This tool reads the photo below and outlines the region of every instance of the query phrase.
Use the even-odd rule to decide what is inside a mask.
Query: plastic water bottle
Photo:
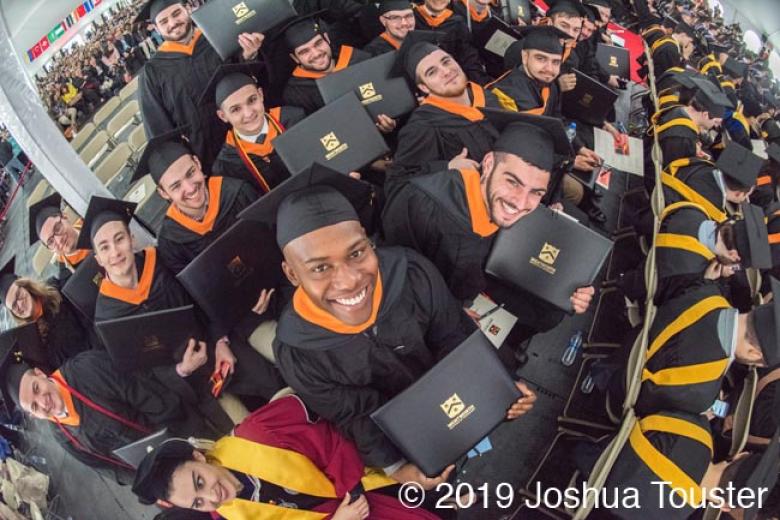
[[[622,122],[619,121],[614,124],[615,128],[622,134],[628,134],[628,132]]]
[[[582,349],[583,339],[583,331],[577,331],[570,339],[561,359],[561,363],[565,366],[572,366],[574,363],[579,353]]]
[[[595,384],[592,376],[589,371],[583,380],[581,384],[580,389],[583,394],[589,394],[593,391]]]
[[[40,456],[36,455],[29,455],[27,459],[28,464],[39,468],[43,466],[47,465],[47,461],[45,457]]]
[[[577,133],[577,127],[576,122],[571,122],[566,129],[566,134],[568,139],[570,143],[572,143],[576,137]]]

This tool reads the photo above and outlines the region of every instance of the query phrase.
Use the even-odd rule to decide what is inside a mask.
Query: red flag
[[[40,45],[41,53],[45,52],[49,47],[49,43],[47,35],[38,42],[39,47]]]
[[[40,46],[40,42],[33,46],[32,51],[33,59],[39,57],[42,53]]]
[[[83,17],[86,13],[87,12],[86,9],[83,4],[81,5],[79,5],[76,10],[78,14],[79,17]]]

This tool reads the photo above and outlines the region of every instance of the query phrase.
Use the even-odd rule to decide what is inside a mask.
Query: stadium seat
[[[140,108],[138,102],[134,100],[131,100],[124,105],[110,120],[106,126],[106,130],[113,140],[118,140],[120,134],[129,128],[130,126],[139,124],[141,122],[139,112]]]
[[[128,137],[127,142],[132,149],[136,153],[140,153],[146,145],[147,141],[146,135],[144,130],[143,125],[140,125],[133,130]]]
[[[52,251],[45,247],[43,244],[39,243],[32,259],[33,270],[38,277],[42,277],[45,269],[52,260],[54,255]]]
[[[101,127],[112,115],[121,105],[121,100],[118,95],[108,100],[95,114],[92,121],[96,126]]]
[[[133,166],[132,155],[132,151],[127,143],[120,143],[95,169],[95,174],[104,185],[108,185],[126,166]]]
[[[27,199],[26,204],[28,208],[50,194],[53,190],[51,186],[47,180],[42,179],[35,187]]]
[[[136,183],[127,193],[124,198],[125,201],[134,202],[138,204],[136,211],[137,212],[144,206],[146,202],[152,198],[156,190],[156,186],[151,176],[147,174]]]
[[[107,132],[102,130],[97,132],[87,145],[83,149],[79,154],[81,158],[88,167],[92,168],[112,146],[109,140],[109,136]]]
[[[80,129],[76,135],[70,142],[71,146],[78,152],[85,146],[88,141],[94,134],[96,130],[96,125],[90,122],[86,124]]]
[[[278,324],[273,320],[265,321],[253,331],[248,340],[251,346],[266,359],[272,363],[276,363],[272,344],[275,337],[276,325]]]
[[[137,76],[132,80],[124,87],[119,91],[119,98],[124,101],[128,99],[134,95],[138,88],[138,78]]]

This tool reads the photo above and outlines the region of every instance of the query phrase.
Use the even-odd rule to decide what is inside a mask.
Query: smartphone
[[[725,418],[727,415],[730,407],[728,403],[719,399],[717,399],[712,406],[711,409],[715,416],[721,418]]]

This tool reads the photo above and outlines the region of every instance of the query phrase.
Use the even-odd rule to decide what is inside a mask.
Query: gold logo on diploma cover
[[[465,409],[465,405],[458,395],[456,393],[451,396],[443,403],[440,406],[443,411],[447,416],[448,418],[452,419],[456,417]]]
[[[335,134],[335,132],[331,132],[320,138],[320,140],[326,152],[325,159],[329,161],[349,148],[347,143],[341,143],[339,139]]]
[[[159,339],[156,335],[152,335],[143,337],[143,352],[150,352],[158,350],[164,347],[163,346]]]
[[[239,25],[252,18],[257,14],[256,10],[252,10],[247,6],[245,2],[240,2],[231,7],[236,19],[234,24]]]
[[[587,93],[583,95],[584,96],[580,99],[579,104],[587,108],[591,105],[593,98],[594,97],[590,94]]]
[[[245,2],[241,2],[237,4],[232,8],[234,14],[237,18],[241,18],[245,16],[249,13],[249,8],[247,7]]]
[[[617,56],[613,56],[610,56],[609,65],[611,67],[617,68],[618,66]]]
[[[531,257],[529,261],[530,264],[541,269],[551,275],[555,274],[556,270],[553,266],[560,252],[560,249],[550,244],[545,242],[541,249],[538,257]]]
[[[372,82],[367,83],[359,86],[358,91],[363,105],[367,105],[382,100],[383,96],[377,93],[376,89]]]

